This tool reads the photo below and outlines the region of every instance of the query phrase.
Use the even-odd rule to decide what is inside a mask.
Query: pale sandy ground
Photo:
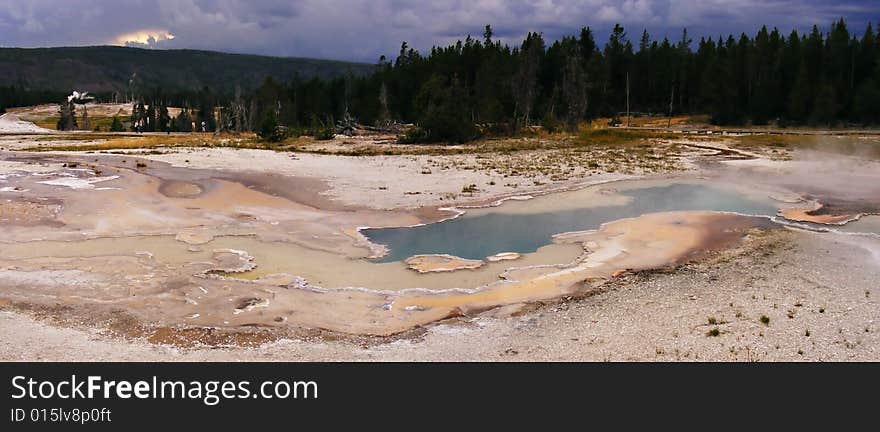
[[[236,348],[181,349],[136,342],[122,342],[99,335],[96,331],[52,327],[16,313],[0,311],[0,360],[174,360],[187,361],[220,360],[449,361],[605,360],[796,361],[876,361],[880,356],[880,310],[878,306],[880,271],[878,256],[838,235],[787,231],[753,243],[750,253],[736,255],[729,261],[684,266],[673,273],[628,276],[608,292],[587,298],[553,305],[513,318],[476,317],[449,321],[431,327],[423,337],[364,347],[357,343],[283,340],[252,349]],[[719,337],[705,335],[712,328],[720,329]],[[771,319],[767,326],[759,321],[763,314]],[[708,317],[715,317],[719,324],[708,325]]]
[[[169,163],[175,166],[207,169],[244,170],[258,170],[263,173],[320,178],[328,183],[330,189],[325,193],[333,199],[347,204],[376,209],[395,209],[478,201],[492,197],[526,195],[546,190],[550,187],[565,187],[633,178],[637,176],[619,173],[604,173],[557,182],[544,175],[504,177],[486,170],[474,169],[478,155],[426,156],[421,155],[353,157],[302,153],[289,154],[266,150],[222,148],[179,148],[166,153],[138,155],[140,157]],[[476,185],[476,191],[464,193],[462,189],[469,185]]]

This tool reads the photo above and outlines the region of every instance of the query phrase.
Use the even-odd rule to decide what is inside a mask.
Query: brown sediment
[[[261,326],[245,326],[235,329],[209,327],[173,326],[156,326],[143,323],[140,319],[121,310],[109,310],[81,305],[77,307],[61,304],[47,305],[25,302],[16,302],[6,299],[0,299],[0,309],[26,313],[42,321],[46,321],[53,325],[68,327],[98,327],[108,334],[127,339],[143,339],[156,345],[168,345],[185,348],[192,348],[198,346],[225,347],[256,347],[286,337],[295,337],[310,336],[309,332],[292,332]]]
[[[147,341],[154,344],[175,346],[189,348],[200,345],[209,346],[222,346],[255,347],[277,340],[280,336],[275,332],[264,329],[257,329],[249,331],[238,331],[223,329],[196,327],[159,327],[142,329],[138,332],[145,336]]]
[[[214,172],[211,177],[221,180],[239,183],[248,188],[272,196],[282,197],[293,202],[305,203],[314,208],[327,211],[342,211],[353,210],[353,207],[331,199],[325,194],[330,188],[323,180],[305,177],[295,177],[269,173],[248,172],[225,173],[221,174]]]
[[[416,271],[420,273],[445,272],[468,269],[475,269],[483,266],[484,262],[480,260],[472,260],[444,254],[435,254],[433,255],[416,255],[408,258],[404,261],[408,268]]]
[[[783,209],[779,211],[779,215],[789,220],[801,222],[808,222],[827,225],[842,225],[854,220],[858,219],[859,215],[849,214],[842,214],[838,215],[830,214],[817,214],[816,212],[823,208],[822,204],[817,202],[814,206],[807,208],[799,208]]]
[[[830,198],[821,198],[821,201],[815,198],[811,198],[810,207],[800,207],[780,210],[779,215],[789,220],[814,223],[828,225],[843,225],[856,220],[865,215],[880,214],[880,205],[871,203],[867,201],[849,201]]]

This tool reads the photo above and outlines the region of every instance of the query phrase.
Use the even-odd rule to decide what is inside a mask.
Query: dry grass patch
[[[129,135],[101,134],[75,134],[60,136],[43,137],[38,140],[53,142],[61,140],[72,141],[88,141],[84,143],[64,145],[50,144],[27,148],[28,151],[98,151],[140,149],[152,149],[168,147],[225,147],[248,148],[266,148],[265,144],[258,141],[254,134],[230,135],[218,135],[198,133],[183,135]]]

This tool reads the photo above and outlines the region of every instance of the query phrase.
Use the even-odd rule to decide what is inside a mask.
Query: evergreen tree
[[[788,97],[787,118],[796,122],[802,122],[806,121],[811,111],[813,105],[813,101],[810,80],[810,76],[807,64],[803,62],[799,69],[794,83]]]
[[[880,87],[875,79],[870,78],[861,83],[857,90],[854,102],[854,120],[862,124],[876,124],[880,123],[880,97]]]
[[[118,116],[114,116],[110,127],[110,132],[122,132],[124,131],[124,127],[121,121]]]
[[[174,130],[178,132],[192,132],[192,117],[189,112],[189,108],[184,108],[178,115],[174,120]]]
[[[156,119],[156,130],[162,132],[169,132],[171,129],[171,120],[167,107],[163,104],[159,106],[159,107]]]
[[[537,86],[537,76],[541,60],[543,56],[545,47],[542,35],[535,33],[529,33],[519,52],[519,68],[513,80],[513,92],[516,103],[516,111],[513,118],[518,128],[529,125],[535,100],[539,90]]]
[[[832,127],[836,121],[838,112],[840,108],[835,90],[833,85],[827,83],[822,85],[816,97],[811,118],[812,123],[828,127]]]
[[[424,113],[419,125],[424,132],[424,140],[430,142],[438,142],[463,143],[474,139],[478,136],[478,132],[467,112],[460,109],[460,101],[466,98],[467,91],[457,77],[448,78],[435,74],[421,88],[416,99],[416,105],[420,107]]]

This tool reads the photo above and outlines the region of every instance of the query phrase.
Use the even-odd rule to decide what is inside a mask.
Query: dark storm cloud
[[[808,30],[814,23],[825,29],[833,19],[845,16],[854,31],[861,33],[868,21],[876,22],[880,16],[880,2],[874,1],[706,0],[698,1],[662,0],[511,0],[435,0],[431,2],[407,0],[0,0],[0,46],[48,46],[120,43],[120,35],[136,33],[157,35],[152,40],[141,37],[140,42],[163,48],[192,48],[291,56],[308,56],[373,61],[382,53],[393,57],[403,40],[422,50],[470,35],[480,38],[485,24],[492,24],[497,38],[517,44],[527,31],[542,31],[549,40],[576,33],[581,26],[592,26],[600,39],[604,38],[615,22],[623,23],[634,40],[645,28],[656,38],[669,37],[675,40],[685,26],[694,37],[746,33],[753,34],[763,24],[779,27],[786,34],[793,28]],[[174,39],[162,39],[161,32],[173,33]]]

